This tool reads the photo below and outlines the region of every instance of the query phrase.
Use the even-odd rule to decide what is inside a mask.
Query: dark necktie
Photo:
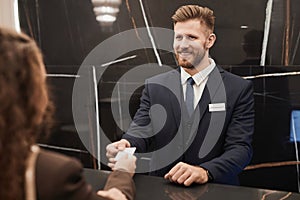
[[[194,110],[194,93],[193,86],[195,82],[194,81],[192,77],[190,77],[187,79],[186,94],[186,102],[187,110],[190,116],[191,116]]]

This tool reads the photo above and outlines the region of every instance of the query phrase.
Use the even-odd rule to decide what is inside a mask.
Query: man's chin
[[[180,61],[178,62],[179,66],[180,66],[187,69],[194,69],[195,68],[194,65],[193,66],[190,62],[184,61]]]
[[[196,68],[192,65],[188,65],[184,66],[185,65],[179,65],[182,67],[188,69],[193,69]]]

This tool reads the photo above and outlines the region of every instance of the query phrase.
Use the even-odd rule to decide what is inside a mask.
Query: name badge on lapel
[[[215,112],[222,111],[226,111],[225,103],[212,103],[214,104],[209,104],[209,112]]]

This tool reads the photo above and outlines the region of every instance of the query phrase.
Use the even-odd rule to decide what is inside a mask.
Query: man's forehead
[[[175,34],[196,34],[207,33],[211,32],[206,25],[206,24],[199,19],[191,19],[186,21],[180,22],[175,23],[173,29]]]
[[[177,25],[173,27],[175,28],[174,29],[173,31],[177,34],[182,33],[180,34],[185,34],[196,33],[194,34],[200,33],[206,30],[208,28],[204,27],[199,26],[201,25],[197,26],[181,25]]]

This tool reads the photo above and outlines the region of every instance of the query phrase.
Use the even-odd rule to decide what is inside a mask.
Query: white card
[[[215,103],[213,104],[209,104],[209,112],[225,111],[226,111],[225,103]]]
[[[131,148],[126,148],[122,151],[119,151],[116,156],[115,159],[116,161],[119,160],[122,156],[126,154],[133,155],[136,149],[136,147],[129,147]]]

